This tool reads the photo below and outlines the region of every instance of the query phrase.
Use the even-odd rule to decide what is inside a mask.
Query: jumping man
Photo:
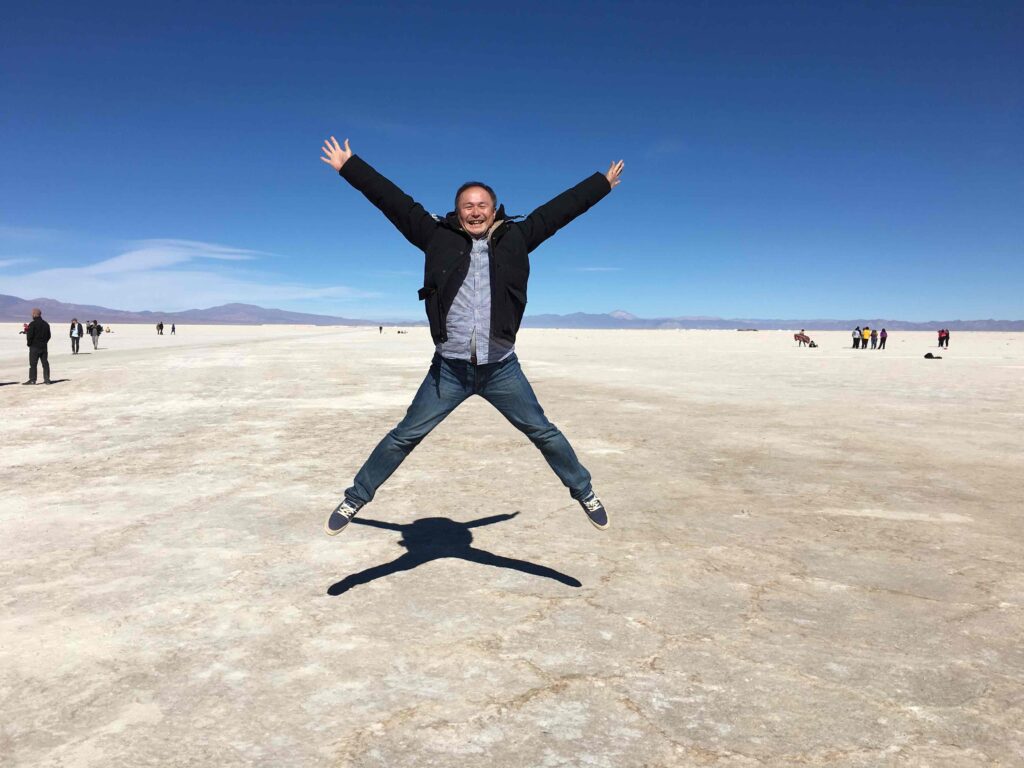
[[[573,498],[580,503],[590,522],[601,530],[609,526],[609,516],[592,488],[591,477],[560,430],[547,419],[515,355],[514,345],[527,300],[529,253],[567,224],[604,198],[620,181],[624,162],[613,162],[605,174],[596,173],[545,204],[520,221],[509,220],[490,186],[474,181],[463,184],[455,194],[455,210],[442,218],[433,215],[350,150],[348,139],[342,148],[333,136],[323,145],[321,158],[379,209],[410,243],[425,253],[425,280],[418,297],[424,302],[435,352],[430,368],[403,420],[382,439],[357,474],[343,500],[330,514],[324,526],[329,535],[339,534],[426,435],[467,398],[476,394],[487,400],[536,445]]]

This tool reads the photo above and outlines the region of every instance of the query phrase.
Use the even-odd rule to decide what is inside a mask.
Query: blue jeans
[[[360,506],[371,501],[377,490],[430,431],[470,396],[479,395],[495,406],[510,423],[525,434],[540,450],[551,467],[575,500],[583,499],[591,493],[591,475],[581,464],[567,440],[558,428],[547,419],[515,355],[495,364],[473,365],[465,361],[445,359],[435,353],[428,373],[401,422],[382,439],[355,477],[353,485],[345,491],[345,498]]]

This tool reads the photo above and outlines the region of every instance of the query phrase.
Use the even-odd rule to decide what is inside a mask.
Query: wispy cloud
[[[576,268],[576,271],[583,272],[614,272],[621,271],[622,267],[591,266],[593,267],[582,267]]]
[[[664,158],[680,154],[684,151],[686,145],[681,139],[672,137],[668,137],[655,141],[646,151],[647,158],[655,159]]]
[[[34,259],[25,257],[23,258],[16,258],[0,259],[0,268],[3,268],[19,264],[28,263],[34,261]]]
[[[81,269],[91,274],[115,274],[144,271],[165,268],[199,259],[207,259],[229,261],[244,261],[256,258],[260,252],[195,241],[166,239],[141,241],[138,248]]]
[[[42,228],[13,226],[0,224],[0,239],[4,239],[24,241],[36,241],[54,238],[60,234],[60,230]]]
[[[369,273],[376,276],[387,277],[417,277],[423,273],[421,271],[407,270],[376,270]]]
[[[129,251],[85,266],[46,269],[3,278],[3,292],[26,298],[47,297],[69,302],[95,304],[126,310],[178,310],[207,307],[230,302],[277,303],[374,298],[376,294],[343,285],[314,285],[282,279],[278,276],[250,270],[240,265],[256,261],[264,253],[219,244],[185,240],[147,240],[134,243]]]

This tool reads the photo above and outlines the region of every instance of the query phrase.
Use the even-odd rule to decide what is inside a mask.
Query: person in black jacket
[[[79,354],[79,349],[80,341],[84,334],[84,329],[80,322],[76,318],[71,321],[69,335],[71,340],[72,350],[72,354]]]
[[[324,143],[322,159],[377,207],[410,243],[425,253],[424,283],[418,297],[423,301],[436,351],[428,372],[403,420],[382,439],[357,474],[343,500],[329,515],[324,528],[330,536],[341,532],[408,455],[453,410],[471,395],[482,395],[535,444],[594,526],[602,530],[609,526],[608,513],[593,490],[590,473],[583,467],[563,433],[547,419],[514,353],[514,342],[526,307],[530,253],[561,228],[605,197],[619,183],[624,162],[612,163],[606,173],[595,173],[517,222],[505,214],[490,186],[478,181],[464,183],[455,194],[455,210],[443,218],[431,214],[350,150],[348,139],[342,148],[333,136]]]
[[[100,336],[103,332],[103,328],[101,324],[99,324],[97,320],[93,320],[87,327],[87,331],[91,337],[94,349],[98,350],[98,341]]]
[[[51,336],[49,324],[41,318],[41,310],[37,307],[31,311],[33,319],[29,325],[26,334],[26,340],[29,351],[30,368],[28,381],[24,382],[25,385],[36,385],[38,362],[42,363],[45,384],[51,384],[47,346]]]

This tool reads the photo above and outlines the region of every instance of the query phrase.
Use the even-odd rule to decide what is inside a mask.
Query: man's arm
[[[463,524],[466,528],[470,528],[483,526],[505,521],[510,520],[517,516],[519,513],[518,511],[510,514],[505,513],[478,519]]]
[[[561,228],[586,211],[606,196],[621,181],[620,177],[625,163],[621,160],[612,164],[605,174],[596,173],[537,209],[523,221],[519,225],[526,241],[528,251],[532,251]]]
[[[382,521],[363,518],[352,519],[353,523],[400,532],[404,529],[401,525]]]
[[[437,221],[418,203],[351,151],[346,138],[343,149],[333,136],[323,144],[321,160],[332,167],[386,216],[408,241],[421,250],[425,250],[431,237],[438,225]]]

